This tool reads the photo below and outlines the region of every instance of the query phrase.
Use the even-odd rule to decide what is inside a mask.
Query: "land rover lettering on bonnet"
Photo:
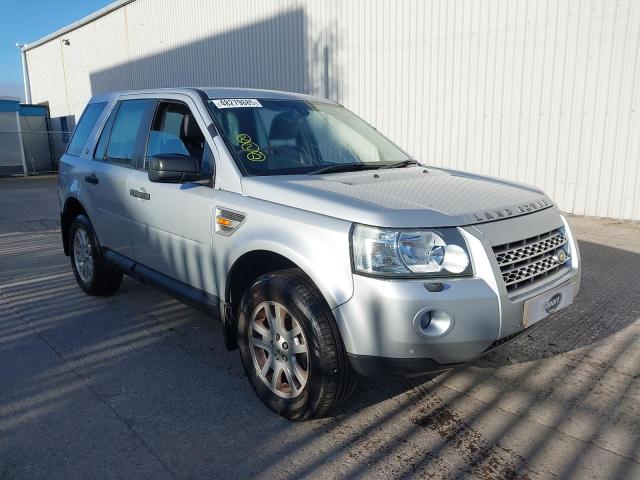
[[[517,205],[513,207],[497,209],[489,211],[479,212],[473,214],[475,221],[480,222],[490,221],[529,213],[551,206],[544,200],[537,201],[522,205]]]
[[[325,416],[349,396],[357,376],[407,376],[431,374],[471,360],[499,346],[572,303],[580,285],[580,254],[568,222],[549,197],[537,188],[475,174],[426,166],[424,158],[414,158],[347,109],[328,100],[300,94],[249,89],[179,88],[103,94],[92,98],[60,163],[59,182],[62,241],[79,287],[89,295],[114,295],[125,275],[142,280],[211,315],[220,322],[226,348],[239,350],[240,360],[258,397],[273,410],[290,419],[301,420]]]

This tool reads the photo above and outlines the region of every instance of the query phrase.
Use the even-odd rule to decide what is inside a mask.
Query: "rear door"
[[[96,102],[88,104],[80,118],[65,152],[62,156],[59,163],[60,211],[64,208],[63,203],[69,195],[78,198],[88,208],[91,200],[85,192],[91,193],[91,184],[85,181],[87,169],[92,162],[90,152],[95,142],[94,138],[99,132],[108,102]]]
[[[90,171],[86,172],[86,180],[89,184],[91,209],[90,216],[101,245],[130,258],[134,256],[131,240],[131,229],[127,211],[127,179],[134,170],[142,154],[149,124],[155,105],[155,99],[130,99],[119,101],[114,108],[102,132],[95,151]]]
[[[127,191],[128,213],[132,222],[132,236],[136,262],[181,282],[211,294],[216,294],[213,264],[212,236],[216,191],[213,187],[214,155],[207,137],[206,123],[192,100],[186,96],[176,95],[171,99],[167,98],[159,99],[149,133],[143,160],[136,171],[129,176]],[[199,160],[201,172],[207,173],[208,181],[178,184],[149,182],[147,170],[150,158],[157,154],[172,154],[189,155]]]

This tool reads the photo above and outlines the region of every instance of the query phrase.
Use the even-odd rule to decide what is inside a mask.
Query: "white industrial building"
[[[416,0],[408,1],[330,0],[187,0],[123,0],[24,48],[27,102],[48,104],[52,117],[78,116],[92,94],[113,90],[169,86],[242,86],[307,92],[337,100],[379,128],[418,159],[428,164],[474,171],[533,184],[543,188],[566,212],[640,221],[640,0]]]

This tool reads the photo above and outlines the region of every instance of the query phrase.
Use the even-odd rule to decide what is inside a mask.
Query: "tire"
[[[122,282],[123,274],[119,269],[106,261],[102,254],[93,228],[90,221],[83,213],[74,218],[70,227],[69,238],[69,250],[72,269],[77,283],[86,294],[94,296],[106,296],[115,293]]]
[[[297,269],[276,271],[262,276],[243,294],[238,319],[238,344],[243,365],[250,382],[260,399],[270,408],[282,416],[292,420],[300,421],[326,416],[350,395],[354,388],[356,375],[349,362],[334,318],[326,302],[307,276]],[[278,308],[284,328],[271,327],[268,317],[270,312],[272,322],[277,322]],[[279,367],[284,368],[274,382],[274,377]]]

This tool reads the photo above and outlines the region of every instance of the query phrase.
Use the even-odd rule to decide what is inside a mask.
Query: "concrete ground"
[[[604,220],[570,219],[580,241],[584,270],[582,288],[573,308],[560,313],[535,330],[485,358],[426,382],[391,379],[361,381],[352,400],[333,418],[295,424],[272,414],[255,396],[242,371],[238,353],[224,351],[220,326],[206,317],[156,291],[126,278],[118,294],[107,299],[84,296],[76,285],[67,258],[63,255],[58,232],[55,178],[0,179],[0,479],[173,478],[423,477],[438,478],[640,478],[640,233],[640,225]]]

